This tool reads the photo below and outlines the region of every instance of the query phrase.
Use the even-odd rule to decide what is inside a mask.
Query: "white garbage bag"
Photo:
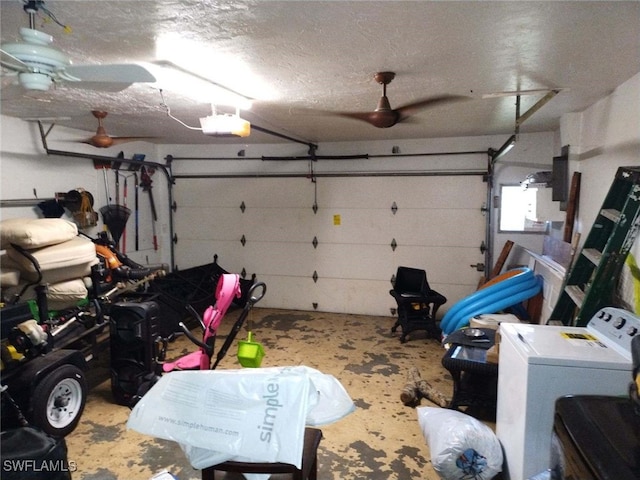
[[[479,480],[490,480],[502,470],[503,458],[501,446],[496,435],[487,425],[468,415],[458,411],[435,407],[418,407],[417,410],[420,427],[431,452],[431,461],[434,469],[443,480],[460,480],[472,478]]]

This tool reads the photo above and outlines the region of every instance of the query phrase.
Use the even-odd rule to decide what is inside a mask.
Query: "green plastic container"
[[[260,343],[254,342],[252,332],[249,332],[247,340],[240,340],[238,343],[238,353],[237,355],[239,362],[243,367],[256,368],[260,367],[263,358],[265,354],[263,347]]]

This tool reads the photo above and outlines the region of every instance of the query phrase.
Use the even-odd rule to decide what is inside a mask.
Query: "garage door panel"
[[[486,183],[482,181],[481,176],[418,176],[414,177],[377,177],[318,179],[318,205],[322,208],[338,208],[342,207],[357,208],[391,209],[394,202],[399,212],[401,209],[421,207],[426,208],[479,208],[482,202],[486,197]],[[358,199],[353,196],[354,191],[363,193]]]
[[[261,307],[313,310],[315,305],[317,311],[340,313],[353,313],[355,309],[362,314],[391,316],[389,300],[394,301],[388,292],[389,288],[385,282],[366,280],[320,279],[316,283],[311,279],[303,279],[283,278],[266,276],[263,280],[269,285],[274,285],[272,291],[268,285],[268,293],[260,303]],[[281,298],[283,303],[275,302],[274,298]],[[394,323],[390,320],[389,328]],[[267,298],[273,294],[273,298]],[[353,307],[354,303],[357,307]]]
[[[412,267],[425,270],[431,287],[437,290],[434,285],[437,283],[442,284],[449,284],[476,285],[480,275],[477,270],[468,266],[483,261],[483,257],[478,249],[441,247],[428,247],[413,246],[409,247],[398,247],[394,255],[395,265],[392,273],[395,274],[398,266]]]
[[[189,207],[205,208],[210,206],[223,207],[230,207],[240,208],[244,191],[238,184],[237,179],[224,179],[194,178],[196,179],[181,180],[176,183],[176,188],[174,188],[174,199],[179,209]]]
[[[214,255],[218,255],[220,259],[225,259],[224,261],[229,262],[230,258],[229,253],[237,249],[237,242],[223,242],[207,240],[179,240],[176,248],[175,263],[179,269],[184,269],[213,262]]]
[[[415,182],[412,187],[407,185],[406,189],[410,191],[407,197],[396,201],[398,212],[418,207],[432,209],[478,209],[486,198],[486,183],[482,182],[481,177],[477,176],[438,176],[436,177],[423,177],[411,178]]]
[[[375,192],[379,192],[384,180],[393,180],[386,177],[384,179],[373,177],[359,177],[354,178],[324,178],[318,179],[317,188],[317,202],[319,207],[331,209],[340,208],[349,208],[354,209],[363,208],[382,209],[391,207],[388,198],[378,196]],[[359,195],[353,195],[357,191]]]
[[[318,248],[320,254],[317,271],[320,276],[334,278],[359,279],[368,279],[385,278],[384,272],[388,264],[388,260],[383,260],[389,257],[390,247],[372,245],[342,244],[324,244]]]
[[[177,182],[172,192],[174,200],[179,208],[186,207],[197,207],[202,208],[202,200],[197,196],[192,195],[192,191],[205,191],[206,185],[212,183],[212,179],[190,179],[188,180],[182,180]]]
[[[180,232],[180,238],[187,238],[197,240],[230,241],[240,241],[243,233],[242,225],[232,216],[227,216],[223,214],[226,212],[215,212],[222,215],[211,215],[205,223],[202,219],[196,216],[192,221],[200,223],[191,223],[188,229],[178,224],[176,231]]]
[[[202,206],[203,200],[212,201],[210,205],[221,207],[240,207],[243,202],[247,209],[254,208],[272,208],[289,207],[294,204],[292,198],[299,202],[304,199],[311,209],[314,197],[314,185],[306,179],[274,178],[204,178],[180,180],[174,196],[179,206]],[[198,195],[193,194],[198,191]]]
[[[315,186],[310,180],[301,178],[257,178],[253,179],[243,179],[243,187],[237,198],[243,200],[248,208],[288,208],[292,206],[304,206],[308,205],[310,212],[314,201],[314,194]]]
[[[331,243],[347,243],[360,242],[370,244],[390,243],[392,238],[390,234],[392,222],[389,212],[372,209],[318,209],[317,224],[322,233],[323,241]]]
[[[235,221],[240,221],[242,230],[246,237],[258,241],[271,242],[286,241],[298,241],[303,242],[308,241],[310,245],[314,236],[314,223],[313,212],[309,209],[308,211],[298,208],[284,208],[280,209],[272,208],[253,208],[246,211]]]
[[[483,182],[480,176],[440,176],[438,177],[428,177],[428,184],[422,192],[424,194],[423,201],[422,206],[437,209],[449,209],[453,208],[460,209],[479,209],[481,205],[486,199],[487,184]],[[398,204],[399,210],[403,208],[405,204]]]
[[[314,266],[317,262],[317,253],[313,248],[311,244],[305,244],[293,242],[275,242],[273,243],[261,243],[256,245],[247,243],[247,246],[243,248],[244,258],[247,264],[251,265],[253,270],[266,274],[272,274],[280,276],[307,277],[311,278],[314,271]]]
[[[394,238],[396,242],[412,245],[422,245],[439,246],[446,245],[469,246],[479,245],[484,238],[483,233],[485,219],[479,208],[472,210],[457,210],[453,213],[445,210],[428,210],[416,209],[393,216],[392,212],[368,209],[335,211],[331,213],[321,208],[318,212],[318,218],[323,226],[321,241],[331,243],[339,243],[353,241],[366,244],[390,244]],[[477,236],[469,236],[469,230],[478,232]],[[334,215],[339,215],[339,225],[334,222]]]
[[[259,280],[265,282],[267,286],[267,292],[259,304],[260,307],[273,308],[280,308],[300,310],[313,310],[313,303],[317,301],[316,290],[316,285],[311,278],[302,278],[287,276],[283,277],[266,274],[259,276]]]
[[[354,309],[353,305],[357,305],[357,311],[362,314],[373,315],[389,316],[389,330],[395,321],[392,317],[391,308],[397,308],[397,304],[389,293],[391,287],[390,283],[384,281],[364,280],[355,280],[347,281],[339,279],[318,280],[315,292],[318,306],[317,310],[340,313],[352,313]]]
[[[242,236],[242,224],[239,220],[240,210],[228,208],[182,208],[176,216],[175,229],[178,233],[180,238],[225,240],[238,239]]]
[[[318,179],[318,203],[321,208],[351,208],[355,209],[366,208],[385,210],[383,209],[391,209],[394,199],[394,193],[398,192],[399,196],[409,195],[413,192],[420,191],[411,185],[420,183],[417,178],[405,177],[401,178],[387,177],[361,177],[357,178]],[[353,192],[358,192],[359,196],[354,196]],[[416,203],[414,199],[407,202]],[[378,194],[385,191],[385,195]]]
[[[475,289],[481,274],[469,266],[485,260],[478,247],[485,237],[485,219],[479,210],[486,197],[486,185],[477,177],[454,177],[380,177],[320,178],[316,185],[303,178],[281,178],[213,179],[181,181],[177,186],[179,203],[175,218],[176,232],[180,240],[176,247],[176,263],[182,268],[211,262],[214,253],[220,256],[219,265],[230,271],[253,273],[268,284],[268,293],[260,306],[309,310],[317,303],[317,310],[378,315],[388,315],[394,303],[388,292],[391,287],[390,279],[400,265],[426,269],[432,287],[452,300]],[[317,187],[318,208],[317,214],[311,208]],[[391,208],[395,201],[398,208],[395,215]],[[245,246],[239,241],[244,235]],[[244,214],[239,205],[244,202]]]
[[[275,178],[195,178],[193,179],[180,179],[174,191],[174,199],[180,207],[192,206],[197,207],[203,207],[203,201],[211,200],[215,203],[209,205],[221,207],[240,207],[243,202],[247,208],[258,207],[275,208],[292,206],[292,198],[298,202],[304,198],[310,209],[313,204],[315,187],[311,181],[305,179]],[[193,194],[198,191],[198,195]]]
[[[398,213],[392,227],[392,232],[398,243],[416,245],[443,246],[447,245],[456,246],[479,246],[484,239],[482,235],[485,219],[478,210],[458,210],[452,213],[441,210],[416,212],[420,215],[413,216]],[[478,233],[474,235],[469,235],[469,231]]]

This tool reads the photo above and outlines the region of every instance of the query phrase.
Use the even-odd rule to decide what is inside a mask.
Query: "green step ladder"
[[[620,274],[627,256],[640,230],[640,167],[620,167],[591,230],[588,235],[577,258],[565,277],[563,287],[556,304],[546,324],[558,324],[584,327],[603,306],[611,306]]]

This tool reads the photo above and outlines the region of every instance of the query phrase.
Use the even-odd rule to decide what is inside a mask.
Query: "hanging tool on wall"
[[[123,175],[124,182],[123,187],[123,205],[128,211],[127,207],[128,185],[128,176]],[[124,254],[126,253],[126,226],[123,231],[122,238],[121,252]]]
[[[110,192],[108,180],[106,171],[106,167],[102,168],[103,173],[103,177],[105,192],[106,199],[106,203],[108,206],[111,202]]]
[[[134,183],[135,189],[134,193],[135,225],[135,250],[138,251],[139,249],[139,183],[138,176],[137,172],[134,172]]]
[[[133,154],[132,159],[135,162],[139,162],[139,164],[135,163],[130,163],[128,166],[128,170],[133,172],[134,182],[134,193],[135,237],[135,250],[138,251],[139,249],[139,191],[140,187],[138,171],[141,169],[141,165],[145,158],[145,154]]]
[[[119,205],[120,195],[120,180],[119,182],[120,174],[119,172],[122,162],[118,161],[114,161],[112,165],[112,169],[114,170],[115,178],[115,203]],[[124,159],[124,152],[121,151],[117,156],[118,159]]]
[[[150,202],[152,217],[153,238],[153,242],[154,250],[158,250],[158,247],[156,230],[157,212],[155,206],[152,190],[152,182],[151,177],[155,171],[155,170],[147,168],[146,166],[142,166],[141,171],[140,185],[144,191],[148,192]]]

